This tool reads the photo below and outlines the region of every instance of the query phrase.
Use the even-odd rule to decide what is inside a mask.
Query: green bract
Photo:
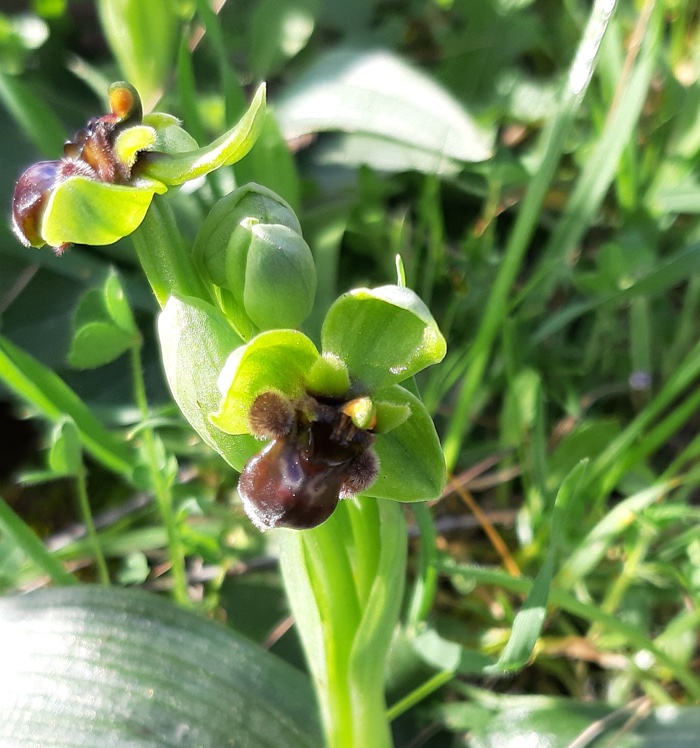
[[[217,378],[232,348],[243,342],[233,331],[223,315],[213,306],[199,299],[171,296],[160,315],[158,322],[158,331],[166,377],[176,403],[191,425],[205,442],[219,453],[231,465],[239,472],[252,454],[259,448],[259,442],[247,434],[231,435],[217,428],[208,417],[209,413],[217,407],[221,399],[217,384]]]
[[[219,409],[211,415],[211,422],[227,434],[240,434],[251,430],[248,417],[257,399],[265,392],[279,393],[293,401],[306,393],[317,399],[344,402],[351,408],[344,411],[360,429],[369,429],[376,437],[374,448],[379,459],[379,474],[364,495],[403,501],[425,500],[438,497],[445,484],[445,467],[440,444],[430,416],[421,401],[398,383],[443,358],[446,349],[445,342],[427,308],[409,288],[386,286],[375,290],[363,289],[346,294],[336,301],[329,311],[322,329],[323,355],[306,336],[296,330],[279,330],[261,333],[229,355],[218,382],[222,397]]]

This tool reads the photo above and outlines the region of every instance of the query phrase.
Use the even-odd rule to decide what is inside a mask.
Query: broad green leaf
[[[446,478],[444,458],[439,440],[432,419],[419,399],[398,384],[377,393],[377,401],[397,406],[410,407],[411,416],[387,433],[378,434],[374,447],[380,462],[379,474],[375,482],[363,495],[402,501],[424,501],[438,498],[444,489]]]
[[[114,360],[130,349],[134,343],[134,337],[124,332],[113,324],[102,322],[92,322],[84,325],[75,332],[67,358],[70,365],[76,368],[83,369],[96,368],[104,365]]]
[[[308,680],[292,667],[221,626],[141,591],[84,586],[42,591],[0,600],[0,657],[3,663],[3,677],[0,682],[0,742],[4,745],[118,745],[136,748],[161,748],[187,745],[201,748],[281,746],[292,748],[316,748],[321,744],[313,696]]]
[[[171,0],[150,0],[144,3],[140,0],[98,0],[97,5],[103,31],[126,79],[136,87],[145,103],[147,108],[151,107],[162,91],[174,61],[179,21],[176,6]]]
[[[231,165],[244,157],[254,145],[262,129],[265,117],[265,109],[266,89],[263,83],[257,90],[249,108],[238,123],[230,130],[208,146],[192,151],[179,154],[160,155],[155,153],[150,156],[147,166],[142,170],[145,175],[169,186],[178,185],[209,173],[223,166]]]
[[[67,243],[98,245],[111,244],[133,232],[141,223],[155,194],[164,192],[165,188],[156,184],[146,187],[123,186],[99,182],[76,175],[62,182],[54,188],[46,204],[41,225],[41,234],[46,243],[55,248]]]
[[[200,299],[170,297],[158,319],[158,332],[162,353],[163,366],[172,394],[181,411],[201,438],[237,470],[241,470],[247,460],[260,449],[260,442],[247,435],[231,436],[215,426],[208,416],[219,407],[221,395],[217,386],[217,379],[230,352],[240,346],[241,341],[217,309]]]
[[[341,296],[329,310],[322,328],[322,345],[324,353],[332,353],[344,361],[352,377],[371,390],[405,380],[424,368],[442,360],[446,351],[446,343],[428,309],[412,290],[397,286],[384,286],[376,289],[356,289]]]
[[[132,314],[131,309],[118,275],[112,267],[103,287],[103,292],[105,307],[110,317],[119,328],[127,332],[138,334],[138,330]]]
[[[52,443],[49,455],[49,465],[54,472],[60,475],[78,476],[82,469],[82,452],[78,430],[72,420],[65,418],[56,425],[52,434]]]
[[[304,391],[305,375],[319,358],[319,354],[312,342],[302,333],[295,330],[274,330],[261,333],[244,346],[240,347],[229,356],[219,378],[219,385],[223,398],[219,408],[211,417],[213,424],[227,433],[240,434],[249,432],[248,413],[256,397],[264,391],[275,390],[291,398],[299,397]]]
[[[111,270],[102,288],[88,290],[82,298],[76,311],[73,322],[74,333],[67,359],[71,366],[78,368],[93,368],[104,365],[114,360],[131,348],[140,343],[140,337],[116,272]]]
[[[548,748],[552,746],[567,746],[580,741],[586,730],[595,726],[595,742],[585,741],[590,745],[614,745],[619,748],[663,748],[695,745],[700,727],[700,707],[659,706],[650,713],[636,711],[632,706],[620,709],[600,703],[580,702],[575,700],[540,696],[504,697],[490,707],[498,710],[488,722],[462,726],[470,732],[469,745],[475,748],[515,748],[523,743],[523,736],[527,736],[527,746],[533,748]],[[453,713],[453,720],[459,715]]]
[[[439,174],[444,177],[460,174],[464,167],[464,162],[447,156],[440,152],[427,150],[401,142],[387,140],[386,136],[363,133],[345,133],[337,132],[328,134],[314,146],[313,153],[314,162],[322,166],[348,167],[356,168],[363,165],[371,166],[375,171],[393,173],[398,172],[415,171],[427,174]]]
[[[347,49],[332,52],[321,58],[276,101],[276,113],[286,140],[321,131],[336,131],[366,134],[384,138],[389,146],[402,145],[462,162],[483,161],[491,156],[493,133],[482,131],[457,100],[425,73],[415,69],[390,52],[380,50],[360,51]]]
[[[0,337],[0,378],[6,385],[52,421],[57,422],[67,415],[75,422],[85,449],[96,459],[113,471],[131,477],[136,461],[136,455],[125,443],[106,430],[80,398],[52,371],[15,346],[8,340]]]

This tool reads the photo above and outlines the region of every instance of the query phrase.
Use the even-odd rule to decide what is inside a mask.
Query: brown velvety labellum
[[[262,530],[275,527],[306,529],[316,527],[328,519],[335,509],[341,495],[347,495],[360,457],[369,449],[368,442],[373,438],[365,432],[358,441],[337,442],[338,424],[331,421],[315,421],[309,424],[302,424],[291,434],[273,440],[247,463],[240,477],[238,489],[247,513],[255,525]]]
[[[247,513],[255,525],[262,530],[274,527],[286,527],[296,529],[306,529],[318,526],[328,518],[336,508],[344,475],[343,465],[327,465],[322,461],[312,459],[308,454],[298,449],[298,445],[283,439],[273,441],[247,463],[239,481],[238,489]]]
[[[33,165],[22,174],[15,187],[12,202],[12,224],[13,230],[18,239],[26,246],[41,246],[45,244],[39,229],[43,208],[49,193],[56,180],[60,161],[41,161]]]

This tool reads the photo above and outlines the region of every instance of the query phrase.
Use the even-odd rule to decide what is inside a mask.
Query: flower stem
[[[140,350],[137,345],[131,348],[131,365],[135,399],[140,412],[143,424],[143,437],[144,451],[147,463],[151,485],[162,520],[166,530],[169,556],[174,586],[173,595],[177,602],[184,605],[189,603],[183,550],[173,506],[173,498],[167,473],[158,452],[155,434],[149,423],[149,410],[145,387]]]
[[[82,465],[75,478],[75,489],[81,518],[85,526],[87,536],[92,547],[99,579],[102,584],[109,585],[110,581],[109,572],[96,530],[89,501],[86,483],[86,472]]]
[[[406,532],[401,508],[394,502],[364,498],[343,501],[330,519],[318,528],[303,532],[285,531],[282,537],[282,569],[286,588],[297,623],[316,688],[328,748],[391,748],[392,742],[384,694],[384,671],[385,659],[398,618],[403,591],[406,557]]]
[[[211,296],[193,262],[187,247],[180,233],[170,207],[166,201],[155,197],[141,225],[132,235],[132,241],[143,269],[160,306],[163,307],[171,295],[196,297],[211,302]]]

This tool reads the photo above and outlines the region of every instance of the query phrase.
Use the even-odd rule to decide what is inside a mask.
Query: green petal
[[[219,388],[224,398],[218,411],[210,416],[213,423],[228,434],[240,434],[249,432],[248,414],[255,398],[264,391],[275,390],[291,398],[297,398],[303,393],[305,375],[319,358],[319,354],[313,343],[303,334],[294,330],[274,330],[259,334],[248,343],[233,352],[226,363],[219,379]]]
[[[170,154],[175,154],[195,150],[199,147],[197,141],[185,130],[180,125],[180,121],[171,114],[160,112],[153,112],[143,117],[142,124],[150,127],[155,131],[156,137],[155,142],[150,150]]]
[[[217,309],[211,305],[199,299],[170,297],[158,319],[158,331],[162,352],[162,358],[167,380],[176,402],[188,421],[204,441],[222,455],[225,460],[237,470],[241,470],[249,458],[260,449],[260,442],[247,435],[232,436],[215,427],[209,419],[209,414],[217,407],[221,399],[217,384],[217,378],[231,349],[240,344],[240,340]]]
[[[143,173],[169,186],[178,185],[209,173],[223,166],[231,165],[243,158],[253,146],[263,126],[265,109],[265,87],[263,83],[258,89],[248,110],[235,126],[209,146],[177,155],[152,154],[150,160],[144,168]]]
[[[410,406],[411,416],[388,433],[378,433],[374,447],[380,462],[379,474],[375,482],[363,495],[406,502],[432,500],[440,497],[446,482],[446,471],[443,453],[434,425],[423,403],[415,396],[399,385],[394,385],[376,394],[377,400],[399,406]]]
[[[347,368],[340,358],[331,354],[323,354],[310,369],[306,377],[306,389],[313,394],[335,397],[342,397],[346,395],[351,387]]]
[[[156,183],[146,187],[123,186],[99,182],[80,176],[74,176],[57,185],[50,195],[42,218],[41,233],[47,244],[56,247],[70,243],[97,245],[111,244],[133,232],[141,223],[155,194],[165,192],[165,187]]]
[[[130,168],[135,164],[138,153],[142,151],[151,149],[156,142],[157,137],[154,129],[150,127],[142,125],[136,125],[120,131],[114,142],[114,150],[116,155],[119,160]]]
[[[322,332],[322,346],[324,353],[329,352],[339,356],[346,364],[352,378],[359,381],[370,390],[400,382],[426,367],[442,360],[446,351],[446,343],[427,307],[411,289],[397,286],[386,286],[375,289],[357,289],[343,295],[331,307],[324,322]]]

